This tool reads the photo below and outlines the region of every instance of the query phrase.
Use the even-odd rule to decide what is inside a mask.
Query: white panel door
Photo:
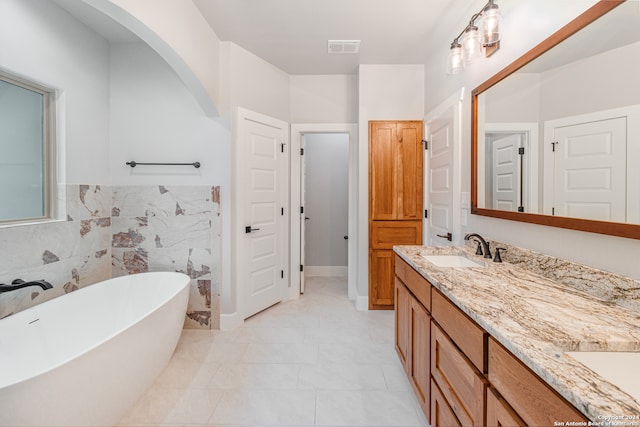
[[[285,244],[287,236],[284,212],[287,197],[285,144],[288,133],[287,124],[283,122],[253,113],[246,112],[238,117],[239,152],[245,154],[238,159],[238,166],[242,171],[239,184],[242,210],[239,215],[243,220],[240,241],[239,261],[237,274],[244,291],[242,305],[244,319],[283,300],[285,295],[286,287],[285,273],[289,270],[286,264]]]
[[[521,171],[520,170],[520,156],[517,151],[522,145],[522,135],[516,134],[511,134],[492,139],[492,208],[505,211],[517,212],[520,204]]]
[[[441,117],[428,123],[427,128],[427,138],[429,146],[427,151],[428,163],[427,171],[428,175],[427,189],[428,207],[428,225],[427,244],[437,246],[448,246],[453,245],[453,241],[447,238],[453,230],[453,122],[451,110],[449,109]]]
[[[622,117],[605,120],[575,124],[554,128],[554,205],[554,215],[588,219],[621,222],[626,222],[626,177],[627,119]]]

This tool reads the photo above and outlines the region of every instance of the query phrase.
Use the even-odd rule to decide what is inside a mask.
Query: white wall
[[[357,123],[358,112],[357,97],[357,76],[353,75],[305,75],[303,76],[291,76],[291,123]]]
[[[368,121],[373,120],[422,120],[425,115],[424,105],[425,65],[360,65],[358,77],[359,81],[358,156],[358,202],[359,206],[358,215],[359,236],[358,247],[358,281],[357,288],[358,297],[357,307],[362,308],[366,307],[366,298],[368,294],[368,140]]]
[[[220,40],[191,0],[82,0],[118,22],[135,34],[152,47],[177,73],[199,103],[204,112],[209,116],[218,116],[220,76],[220,57],[219,52]]]
[[[1,0],[0,5],[0,67],[16,74],[28,77],[49,87],[59,89],[59,104],[57,128],[60,168],[59,181],[65,183],[104,184],[109,182],[108,163],[109,73],[109,49],[106,41],[53,3],[34,0]]]
[[[231,138],[229,130],[220,118],[207,117],[198,102],[169,65],[152,49],[144,43],[121,43],[112,45],[110,51],[110,75],[111,79],[110,98],[111,111],[110,130],[110,169],[113,185],[219,185],[221,189],[221,288],[229,287],[231,272],[230,258],[231,190]],[[200,162],[202,166],[198,169],[188,166],[139,166],[133,169],[124,164],[131,160],[142,162]]]
[[[310,218],[305,224],[305,266],[347,266],[347,241],[343,237],[348,234],[348,187],[349,165],[349,136],[345,134],[305,134],[305,216]]]
[[[230,184],[230,133],[219,120],[205,116],[194,98],[176,74],[158,54],[144,43],[119,43],[111,45],[110,54],[110,76],[111,80],[110,95],[111,114],[110,125],[110,169],[113,185],[221,185],[223,198],[228,195]],[[201,168],[168,166],[153,166],[130,168],[124,164],[130,160],[141,162],[191,162],[198,161],[202,164]]]
[[[632,44],[605,52],[546,72],[541,74],[540,113],[542,121],[589,113],[633,105],[640,103],[640,86],[637,82],[640,65],[640,41]],[[559,93],[563,94],[562,98],[554,95]]]
[[[232,117],[235,113],[238,106],[288,122],[290,121],[290,76],[276,67],[232,42],[222,42],[221,47],[221,107],[221,114],[226,117]]]
[[[454,35],[453,31],[465,26],[470,16],[460,16],[460,25],[431,39],[434,47],[427,57],[425,88],[426,111],[430,111],[455,91],[465,86],[466,94],[463,109],[462,152],[462,192],[470,192],[470,175],[468,166],[470,161],[470,113],[471,109],[470,90],[476,87],[592,5],[594,1],[569,0],[560,2],[549,0],[522,0],[515,2],[500,2],[503,15],[503,37],[500,50],[491,57],[471,65],[459,75],[447,77],[445,73],[448,48]],[[556,228],[470,215],[465,219],[469,222],[464,231],[480,232],[487,237],[589,265],[640,279],[640,272],[636,260],[640,245],[640,241]],[[477,1],[477,9],[481,7],[484,1]]]

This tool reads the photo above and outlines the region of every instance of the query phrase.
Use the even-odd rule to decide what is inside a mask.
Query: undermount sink
[[[457,268],[470,267],[483,267],[483,265],[477,263],[463,256],[455,255],[423,255],[422,257],[426,260],[438,267],[453,267]]]
[[[640,366],[640,352],[566,352],[566,354],[578,361],[599,375],[604,379],[613,384],[623,391],[630,395],[640,402],[640,371],[637,366]]]

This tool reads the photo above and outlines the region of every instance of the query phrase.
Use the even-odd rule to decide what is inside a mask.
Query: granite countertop
[[[395,252],[540,377],[594,422],[602,422],[604,417],[640,415],[640,402],[564,353],[570,351],[640,351],[640,313],[628,309],[549,279],[523,268],[506,262],[496,263],[475,254],[471,247],[394,246]],[[438,267],[424,259],[422,255],[445,255],[450,254],[463,255],[484,267],[470,268]]]

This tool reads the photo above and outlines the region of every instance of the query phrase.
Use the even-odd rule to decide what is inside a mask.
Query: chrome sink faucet
[[[492,258],[490,248],[490,244],[483,237],[476,233],[470,233],[465,235],[464,240],[468,240],[472,239],[478,243],[478,247],[479,251],[475,253],[484,256],[484,258]],[[480,252],[480,245],[482,246],[482,250]]]

